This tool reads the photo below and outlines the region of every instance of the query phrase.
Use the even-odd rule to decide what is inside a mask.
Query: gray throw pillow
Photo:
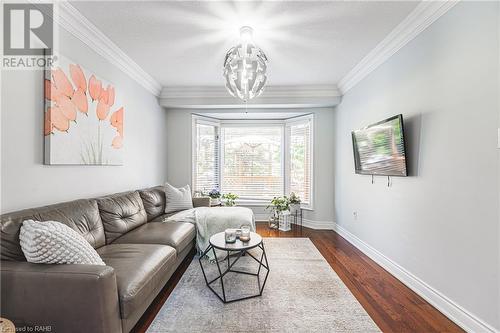
[[[181,210],[192,209],[193,207],[191,190],[189,184],[181,188],[177,188],[173,186],[166,182],[165,186],[166,204],[165,209],[165,213],[177,212]]]

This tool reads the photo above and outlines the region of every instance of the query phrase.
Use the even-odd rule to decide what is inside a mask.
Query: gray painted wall
[[[498,15],[498,23],[497,21],[498,27],[498,34],[497,38],[498,42],[498,55],[497,82],[498,82],[497,87],[497,99],[498,121],[498,127],[500,130],[500,6],[499,4],[497,9]],[[498,263],[497,276],[500,280],[500,177],[498,177],[498,188],[499,196],[498,207],[499,211],[498,215],[499,219],[498,226],[498,236],[497,240],[498,252]],[[498,305],[498,309],[500,309],[500,286],[498,289],[498,299],[497,301]],[[500,173],[500,149],[498,149],[498,168]],[[497,148],[500,148],[500,131],[498,135],[499,144]],[[497,320],[500,322],[500,319]]]
[[[289,112],[314,113],[314,177],[314,210],[305,212],[305,218],[313,223],[332,224],[334,215],[333,199],[334,179],[334,160],[333,156],[334,134],[333,127],[334,111],[330,108],[319,108],[315,109],[299,109],[291,110]],[[192,113],[202,114],[203,110],[173,109],[167,109],[167,116],[167,175],[168,181],[177,186],[191,185],[191,170]],[[251,207],[259,219],[266,213],[264,207]],[[211,109],[209,112],[218,112]]]
[[[77,39],[60,29],[60,48],[62,54],[90,69],[115,84],[118,93],[124,96],[125,115],[124,124],[124,166],[43,166],[43,72],[30,70],[16,71],[2,71],[1,104],[1,211],[5,212],[47,204],[99,195],[163,183],[166,177],[165,123],[167,114],[159,105],[156,97]]]
[[[460,3],[345,95],[336,112],[336,188],[336,222],[362,240],[470,312],[496,328],[500,328],[499,285],[499,165],[497,143],[499,77],[498,48],[498,3],[468,3]],[[393,187],[387,188],[387,179],[378,176],[373,186],[370,176],[355,175],[351,142],[350,131],[399,113],[404,115],[411,176],[407,178],[393,178]],[[353,211],[359,213],[356,221],[353,216]]]

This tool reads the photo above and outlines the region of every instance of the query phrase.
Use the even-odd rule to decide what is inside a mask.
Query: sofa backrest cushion
[[[159,216],[164,214],[165,208],[165,192],[163,186],[158,186],[150,188],[141,190],[138,191],[143,202],[143,204],[147,214],[147,220],[150,221]]]
[[[4,214],[0,216],[1,226],[1,259],[6,260],[25,261],[26,259],[21,249],[19,241],[19,233],[23,220],[48,221],[58,221],[72,228],[85,238],[94,249],[105,245],[105,237],[103,224],[99,212],[96,199],[83,199],[37,208],[24,210],[16,212]]]
[[[106,243],[109,244],[122,235],[133,229],[134,229],[147,222],[147,215],[142,201],[138,191],[134,191],[107,196],[96,199],[98,204],[99,210],[103,224],[106,238]]]

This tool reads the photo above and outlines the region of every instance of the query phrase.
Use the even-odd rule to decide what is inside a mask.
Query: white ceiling
[[[191,2],[187,1],[98,1],[72,1],[73,5],[147,72],[164,86],[198,86],[223,84],[222,65],[225,53],[237,41],[239,26],[250,25],[255,29],[254,39],[269,58],[269,85],[336,84],[346,74],[400,22],[414,9],[418,1],[363,1],[318,2],[312,1],[242,2],[212,1]]]

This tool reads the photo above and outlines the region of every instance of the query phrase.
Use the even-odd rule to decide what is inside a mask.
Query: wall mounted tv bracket
[[[387,187],[392,187],[392,180],[390,176],[387,176]],[[371,177],[371,184],[374,184],[374,174],[372,174]]]

